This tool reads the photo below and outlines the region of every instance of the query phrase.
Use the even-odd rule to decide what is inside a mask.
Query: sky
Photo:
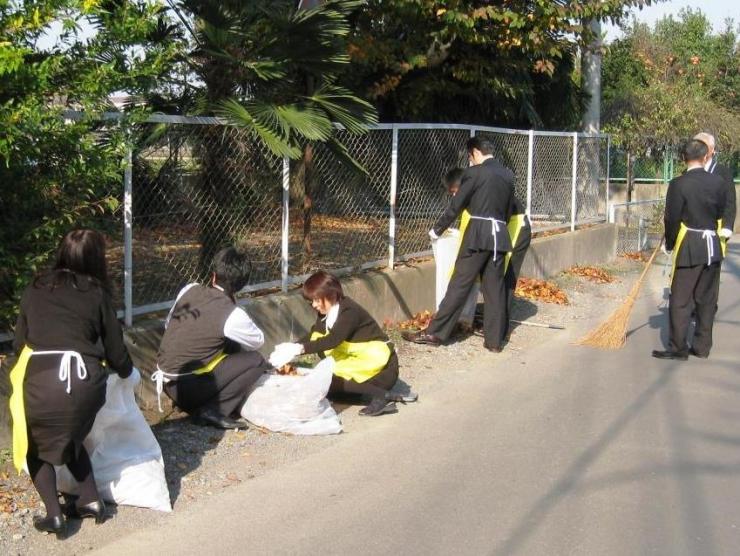
[[[645,7],[641,10],[633,9],[632,12],[638,21],[652,25],[658,20],[665,16],[672,15],[677,19],[679,11],[683,8],[699,9],[705,14],[712,24],[715,32],[725,29],[724,19],[732,18],[736,28],[740,22],[740,0],[669,0]],[[606,37],[608,41],[618,38],[621,34],[619,28],[611,25],[605,25]]]

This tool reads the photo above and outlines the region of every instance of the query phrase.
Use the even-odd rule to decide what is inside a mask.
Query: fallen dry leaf
[[[583,277],[591,281],[598,283],[610,283],[616,280],[613,275],[601,268],[592,266],[584,266],[576,265],[565,271],[568,274]]]
[[[515,291],[515,296],[532,300],[563,305],[569,304],[566,294],[552,282],[537,279],[525,278],[518,278],[517,285]]]

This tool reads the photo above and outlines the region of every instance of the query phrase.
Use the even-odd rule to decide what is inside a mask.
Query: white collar
[[[686,172],[688,172],[699,169],[704,169],[706,168],[702,165],[698,165],[698,166],[687,167]]]
[[[327,314],[325,319],[326,321],[326,327],[327,333],[334,325],[338,317],[339,307],[339,303],[335,303],[330,309]]]

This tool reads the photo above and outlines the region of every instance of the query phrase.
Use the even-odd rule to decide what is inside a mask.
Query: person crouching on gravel
[[[307,279],[303,287],[303,296],[317,312],[317,319],[307,335],[298,343],[285,343],[276,347],[276,351],[286,363],[300,354],[317,354],[321,357],[331,356],[335,361],[329,395],[346,394],[371,396],[371,401],[368,406],[359,411],[363,416],[376,416],[397,411],[396,402],[414,402],[418,396],[414,393],[403,395],[390,392],[399,377],[399,363],[393,344],[368,312],[353,300],[345,296],[338,278],[324,271],[318,271]]]
[[[167,319],[164,333],[157,358],[157,371],[151,376],[157,383],[158,394],[164,391],[178,407],[190,414],[195,423],[225,429],[247,428],[247,424],[238,415],[253,385],[271,367],[257,350],[264,344],[264,334],[244,310],[236,305],[234,295],[247,284],[250,267],[247,257],[229,246],[215,255],[212,265],[211,281],[209,285],[191,284],[181,290]]]

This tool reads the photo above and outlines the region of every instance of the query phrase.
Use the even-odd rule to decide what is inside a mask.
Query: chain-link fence
[[[664,217],[665,199],[653,199],[648,200],[610,204],[609,217],[609,222],[616,224],[618,233],[617,251],[619,255],[638,252],[657,247],[664,235]]]
[[[321,268],[341,273],[364,267],[393,265],[398,260],[430,253],[428,231],[450,200],[441,179],[450,168],[467,165],[466,140],[479,133],[494,142],[496,158],[516,174],[516,194],[529,211],[535,231],[606,220],[609,145],[607,136],[513,130],[457,125],[380,124],[361,137],[340,130],[338,134],[351,156],[365,168],[366,174],[351,168],[322,143],[304,149],[303,159],[291,161],[274,156],[246,130],[209,118],[155,116],[136,130],[135,150],[124,188],[124,242],[111,248],[112,267],[123,270],[126,317],[168,307],[181,287],[190,282],[206,280],[213,253],[225,245],[235,245],[249,254],[254,266],[247,290],[282,287],[301,282],[307,274]]]

